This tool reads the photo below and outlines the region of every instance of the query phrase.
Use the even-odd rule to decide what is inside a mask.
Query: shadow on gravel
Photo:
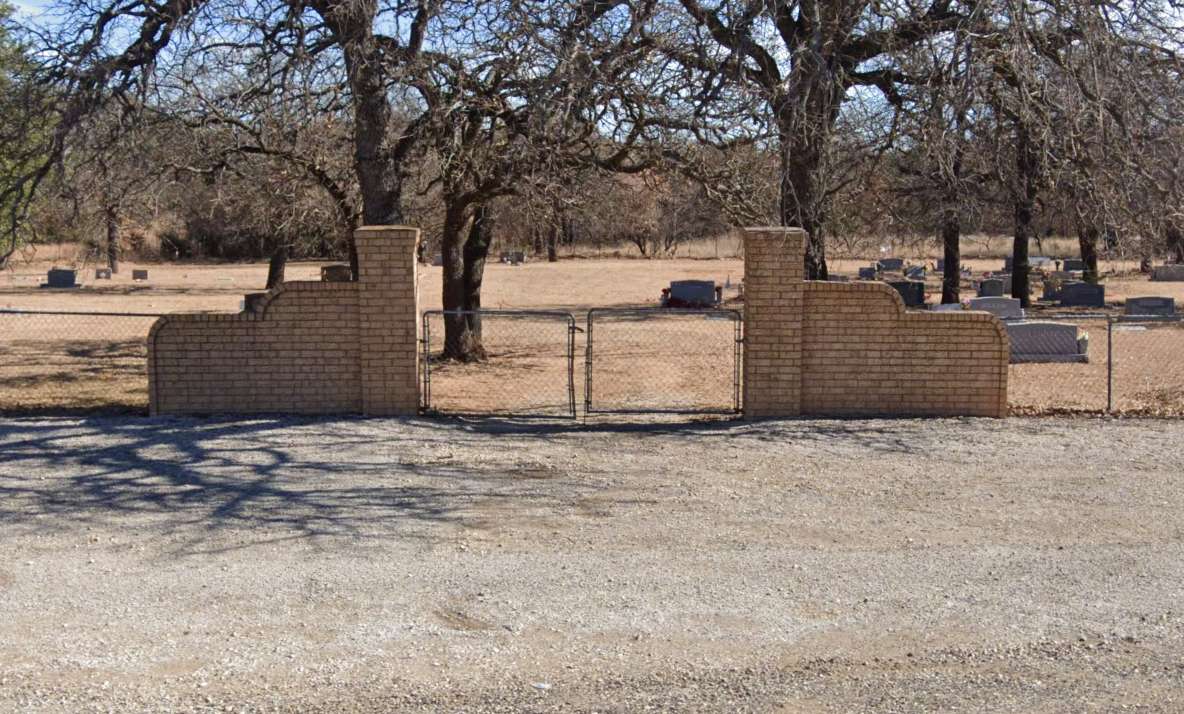
[[[489,447],[489,439],[454,429],[437,433],[415,428],[376,430],[365,420],[337,419],[257,418],[229,420],[161,420],[93,417],[84,419],[0,422],[0,524],[33,532],[112,522],[118,516],[145,515],[146,519],[122,521],[130,529],[177,534],[188,543],[183,552],[210,552],[201,542],[221,529],[253,529],[250,547],[282,540],[328,536],[352,538],[429,538],[428,524],[452,523],[463,528],[478,526],[492,510],[512,518],[522,509],[563,507],[554,485],[564,483],[565,472],[546,472],[518,460],[468,460],[451,457],[452,449]],[[393,456],[415,448],[419,457],[403,460]]]

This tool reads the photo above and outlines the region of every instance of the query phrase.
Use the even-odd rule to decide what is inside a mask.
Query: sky
[[[18,14],[29,16],[36,16],[48,2],[48,0],[6,0],[17,9]]]

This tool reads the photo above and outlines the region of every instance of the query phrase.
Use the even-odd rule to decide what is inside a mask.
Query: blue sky
[[[48,0],[6,0],[12,5],[16,7],[18,14],[33,15],[37,15],[48,2]]]

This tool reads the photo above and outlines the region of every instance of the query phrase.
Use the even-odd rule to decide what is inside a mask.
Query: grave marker
[[[147,281],[149,277],[147,269],[132,269],[132,281]]]
[[[1177,315],[1174,297],[1143,296],[1127,298],[1124,310],[1125,315],[1172,317]]]
[[[1005,297],[977,297],[969,300],[969,309],[988,312],[1004,320],[1021,319],[1025,316],[1020,299]]]
[[[1059,297],[1059,305],[1063,307],[1105,307],[1105,286],[1082,282],[1068,282],[1062,287]]]
[[[1184,264],[1175,264],[1171,265],[1165,265],[1154,268],[1151,279],[1152,281],[1173,282],[1184,282]]]
[[[95,273],[95,280],[104,279],[108,280],[112,279],[112,272],[110,268],[96,268]]]
[[[1088,363],[1088,335],[1080,335],[1077,326],[1072,324],[1031,321],[1032,322],[1009,322],[1005,323],[1011,346],[1010,362],[1015,363]]]
[[[919,307],[924,305],[924,283],[919,281],[903,280],[905,281],[890,281],[889,283],[902,297],[907,307]]]
[[[42,286],[53,289],[65,289],[78,287],[76,280],[76,271],[72,270],[53,268],[48,271],[47,276],[47,282]]]

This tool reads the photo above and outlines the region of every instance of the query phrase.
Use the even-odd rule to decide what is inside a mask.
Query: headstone
[[[944,272],[945,268],[945,263],[944,259],[936,259],[935,270],[937,272]]]
[[[1175,282],[1184,282],[1184,264],[1174,264],[1154,267],[1151,279],[1152,281]]]
[[[249,293],[244,295],[243,307],[243,311],[250,313],[259,312],[268,293],[266,292],[257,292],[255,293]]]
[[[955,303],[935,304],[930,306],[930,309],[935,312],[960,312],[964,310],[963,305],[960,303]]]
[[[885,258],[878,261],[879,269],[883,271],[901,271],[904,266],[904,260],[901,258]]]
[[[350,282],[352,279],[352,272],[351,267],[347,264],[332,264],[321,267],[320,277],[322,282]]]
[[[900,293],[907,307],[919,307],[924,305],[924,283],[919,281],[904,280],[906,281],[890,281],[889,284]]]
[[[47,276],[47,282],[44,287],[59,289],[69,288],[73,288],[77,287],[76,280],[76,271],[72,270],[53,268],[48,271]]]
[[[1045,280],[1043,283],[1043,288],[1042,299],[1048,301],[1055,301],[1059,299],[1061,289],[1063,284],[1061,281],[1053,280]]]
[[[1048,276],[1051,280],[1064,282],[1075,281],[1079,281],[1080,277],[1079,275],[1075,275],[1072,271],[1053,271]]]
[[[716,304],[716,290],[714,281],[694,280],[684,280],[682,281],[671,281],[669,289],[669,298],[666,306],[673,307],[710,307]]]
[[[103,279],[108,280],[112,279],[112,272],[110,268],[96,268],[95,273],[95,279],[98,280]]]
[[[1029,264],[1030,268],[1037,269],[1051,270],[1055,269],[1055,262],[1053,258],[1045,256],[1031,256],[1029,259]]]
[[[432,260],[432,265],[438,267],[443,266],[444,262],[443,255],[441,254],[436,254]]]
[[[926,269],[922,266],[911,266],[905,270],[905,277],[912,280],[923,280],[926,274]]]
[[[133,269],[132,274],[132,281],[148,281],[148,269]]]
[[[997,278],[990,278],[982,280],[979,284],[977,294],[980,297],[1000,297],[1004,295],[1004,280]]]
[[[1065,259],[1062,264],[1061,270],[1066,272],[1081,271],[1085,271],[1085,264],[1084,260],[1078,259]]]
[[[522,251],[505,251],[500,254],[500,262],[512,265],[518,265],[524,263],[526,259],[526,254]]]
[[[1031,321],[1025,322],[1005,322],[1011,346],[1011,363],[1053,362],[1088,363],[1088,336],[1079,335],[1077,326],[1072,324]]]
[[[1082,282],[1065,283],[1060,292],[1059,299],[1059,305],[1063,307],[1105,307],[1105,286]]]
[[[1170,297],[1142,296],[1144,297],[1131,297],[1126,300],[1124,312],[1128,315],[1174,317],[1177,313],[1174,298]]]
[[[1004,260],[1004,266],[1002,269],[1003,272],[1011,272],[1013,268],[1013,264],[1014,262],[1012,257],[1008,256]]]
[[[877,277],[877,271],[875,267],[860,267],[858,276],[860,280],[875,280]]]
[[[969,309],[988,312],[1004,320],[1021,319],[1025,316],[1019,299],[1006,297],[978,297],[969,300]]]

